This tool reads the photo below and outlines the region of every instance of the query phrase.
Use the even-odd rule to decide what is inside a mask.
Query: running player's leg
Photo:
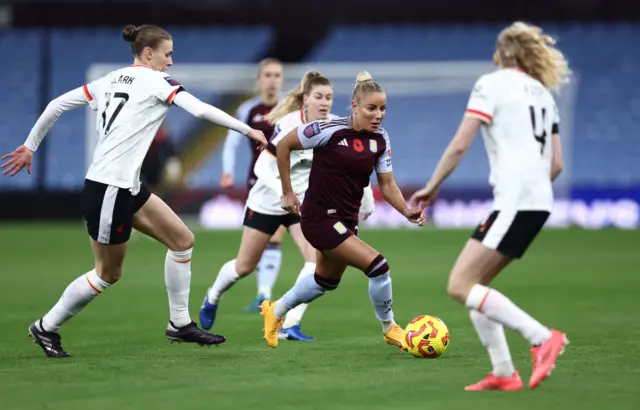
[[[298,247],[305,262],[297,278],[296,283],[304,278],[313,276],[316,270],[316,250],[308,243],[303,234],[299,222],[289,226],[288,229],[293,241]],[[309,304],[303,303],[291,310],[285,315],[280,336],[289,340],[311,341],[315,338],[305,335],[302,331],[300,327],[301,320]]]
[[[224,293],[228,290],[239,280],[251,274],[256,268],[263,252],[269,243],[270,235],[250,227],[244,225],[240,246],[236,258],[227,262],[222,266],[212,287],[208,290],[207,297],[208,302],[217,305]]]
[[[348,265],[363,271],[369,279],[369,295],[375,311],[376,317],[381,321],[385,342],[404,350],[406,349],[405,332],[394,320],[394,316],[392,308],[392,283],[388,263],[384,257],[374,249],[354,235],[352,235],[336,248],[328,251],[327,255],[346,261]]]
[[[448,288],[449,294],[469,309],[479,312],[471,315],[481,339],[490,351],[495,350],[491,362],[504,362],[510,357],[505,353],[506,345],[503,334],[490,322],[494,322],[518,331],[532,344],[534,356],[534,376],[530,384],[533,388],[539,384],[537,378],[547,376],[555,359],[566,343],[566,336],[560,332],[552,331],[527,314],[501,293],[486,286],[514,258],[519,258],[538,233],[547,218],[534,213],[518,212],[512,213],[495,211],[483,226],[479,227],[468,242],[458,258],[451,273]],[[543,367],[537,366],[536,356],[540,351],[549,352]],[[508,372],[513,365],[493,370],[503,375]],[[535,366],[539,368],[537,376]]]
[[[262,301],[272,299],[272,291],[279,273],[282,261],[282,254],[281,245],[283,236],[286,230],[285,226],[280,226],[270,239],[267,246],[262,253],[261,258],[257,266],[257,294],[255,300],[245,309],[249,311],[259,311]]]
[[[195,239],[193,234],[176,214],[159,198],[151,193],[145,202],[144,197],[140,197],[138,204],[139,208],[133,217],[133,224],[136,229],[164,244],[168,249],[165,259],[164,273],[170,311],[170,318],[166,333],[168,339],[172,341],[197,343],[201,345],[221,344],[225,341],[224,337],[207,333],[198,328],[191,318],[189,311],[189,302],[191,275],[191,260]]]
[[[47,314],[30,326],[29,333],[40,346],[48,357],[66,357],[70,355],[61,347],[60,327],[68,320],[77,314],[108,287],[118,281],[122,275],[122,269],[127,247],[126,243],[131,234],[132,199],[128,190],[121,189],[92,181],[86,181],[83,193],[82,206],[95,260],[94,269],[75,279],[64,291],[60,299]]]
[[[321,251],[317,251],[316,256],[317,263],[316,267],[316,271],[313,276],[306,276],[297,281],[291,289],[286,292],[284,296],[275,302],[271,301],[265,301],[261,306],[261,314],[264,318],[264,336],[269,346],[275,348],[278,344],[278,331],[282,324],[282,319],[287,312],[302,304],[307,304],[322,296],[328,291],[335,290],[338,286],[342,276],[347,266],[346,261],[323,254]]]
[[[268,215],[256,212],[247,207],[243,223],[244,227],[239,251],[236,258],[225,263],[221,268],[212,287],[208,290],[200,310],[200,317],[201,325],[206,329],[211,328],[215,322],[220,298],[228,290],[240,279],[247,276],[254,271],[271,237],[281,224],[281,216],[275,215]]]

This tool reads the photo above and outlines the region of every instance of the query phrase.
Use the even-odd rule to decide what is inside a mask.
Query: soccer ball
[[[443,354],[448,348],[450,338],[448,329],[444,322],[435,316],[424,315],[417,317],[410,322],[405,329],[406,335],[406,341],[409,352],[416,357],[436,358]]]

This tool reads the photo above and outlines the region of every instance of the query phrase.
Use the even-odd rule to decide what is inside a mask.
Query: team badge
[[[314,122],[306,126],[303,132],[304,136],[308,138],[311,138],[319,134],[320,134],[320,128],[318,123]]]
[[[378,149],[377,142],[376,140],[370,140],[370,151],[376,153]]]
[[[336,222],[333,226],[336,231],[340,234],[345,234],[347,231],[347,229],[342,222]]]

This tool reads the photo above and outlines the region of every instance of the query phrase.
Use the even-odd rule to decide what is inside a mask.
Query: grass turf
[[[253,277],[237,284],[222,301],[215,331],[228,337],[227,344],[209,349],[188,345],[169,345],[163,334],[169,316],[163,277],[164,247],[143,237],[132,240],[123,278],[63,328],[63,344],[75,357],[69,360],[46,359],[40,349],[27,339],[27,326],[54,304],[67,284],[92,266],[92,257],[82,225],[0,224],[0,246],[3,256],[0,282],[0,409],[165,409],[207,407],[222,409],[386,409],[426,407],[476,410],[562,408],[599,409],[614,406],[619,410],[637,408],[640,373],[640,328],[638,324],[640,277],[640,231],[545,230],[521,262],[513,264],[494,285],[542,322],[567,332],[571,343],[553,375],[539,390],[510,393],[464,393],[461,388],[484,377],[489,370],[489,360],[471,325],[466,310],[449,299],[444,291],[449,270],[469,233],[465,231],[408,230],[402,231],[363,231],[360,236],[388,258],[394,280],[394,309],[397,321],[403,325],[419,314],[436,314],[446,322],[451,332],[450,349],[437,360],[416,359],[385,344],[368,299],[366,277],[349,269],[338,290],[313,303],[302,322],[304,330],[319,339],[312,343],[281,342],[277,350],[268,349],[261,337],[261,316],[241,310],[252,300],[256,289]],[[223,262],[235,256],[240,237],[239,232],[198,232],[193,262],[191,313],[196,318],[201,299]],[[294,282],[302,261],[289,239],[284,244],[284,261],[275,294],[279,295]],[[530,374],[529,348],[519,335],[508,332],[514,360],[526,382]]]

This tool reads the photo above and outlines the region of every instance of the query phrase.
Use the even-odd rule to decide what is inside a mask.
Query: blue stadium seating
[[[640,68],[640,54],[633,51],[640,35],[640,25],[631,23],[603,24],[587,24],[581,23],[559,24],[543,24],[545,30],[559,37],[559,45],[566,54],[579,80],[576,106],[573,115],[572,166],[571,177],[574,184],[589,185],[631,185],[640,183],[640,165],[636,159],[640,153],[640,143],[636,136],[640,121],[640,84],[637,73]],[[387,27],[377,26],[339,27],[333,30],[311,54],[309,61],[418,61],[490,59],[496,36],[502,25],[446,25]],[[397,178],[403,182],[420,183],[431,170],[448,138],[454,133],[467,98],[466,94],[445,97],[405,98],[390,98],[390,110],[386,125],[393,138],[395,158],[402,158],[402,166],[397,167]],[[476,141],[468,159],[452,178],[452,183],[463,185],[486,184],[487,163],[480,141]],[[371,44],[373,48],[353,47],[353,44]],[[417,124],[413,119],[421,118]]]
[[[41,37],[37,31],[11,30],[13,31],[0,31],[0,55],[4,56],[0,69],[2,81],[0,83],[0,93],[3,97],[0,101],[0,110],[3,114],[0,123],[0,156],[12,151],[24,142],[39,113],[39,104],[41,59],[39,51],[41,44]],[[36,178],[25,173],[12,178],[0,176],[0,189],[27,189],[35,186]]]
[[[576,102],[572,115],[571,161],[570,178],[575,185],[640,185],[640,143],[635,135],[640,125],[640,55],[634,47],[640,37],[640,23],[577,23],[543,24],[546,30],[559,37],[561,49],[565,52],[578,79]],[[347,26],[334,28],[307,58],[311,62],[489,60],[500,25],[473,24],[467,25],[392,26]],[[389,115],[384,125],[391,134],[398,181],[405,183],[421,183],[431,171],[459,121],[467,99],[467,91],[458,94],[406,97],[389,95]],[[0,52],[8,57],[0,69],[4,80],[0,86],[3,95],[10,95],[0,105],[6,115],[0,123],[0,152],[5,153],[22,143],[40,112],[40,78],[41,54],[36,52],[46,37],[42,31],[0,31]],[[84,83],[88,67],[95,62],[130,64],[131,56],[117,29],[53,30],[50,37],[52,62],[49,95],[50,99]],[[170,29],[176,41],[175,62],[254,62],[266,49],[271,38],[269,28],[246,28],[190,29]],[[76,188],[81,186],[85,169],[85,109],[64,114],[48,136],[46,180],[47,186],[56,189]],[[460,169],[450,181],[461,186],[487,184],[487,162],[482,143],[478,138]],[[192,186],[217,185],[221,167],[219,151],[189,180]],[[180,139],[198,123],[180,109],[170,110],[167,124],[172,138]],[[12,179],[0,177],[0,189],[33,187],[36,178],[22,175]],[[247,143],[237,159],[237,182],[243,181],[248,165]],[[336,114],[346,114],[347,98],[338,98],[334,104]],[[195,90],[190,90],[202,98],[215,102],[215,96]],[[358,47],[353,44],[372,45]]]
[[[55,30],[52,35],[52,45],[51,96],[57,96],[73,88],[84,84],[87,71],[92,63],[120,63],[124,65],[130,64],[132,60],[131,52],[121,36],[121,31],[116,29],[74,29],[72,30]],[[174,60],[175,64],[186,63],[226,63],[255,61],[266,49],[270,41],[270,30],[266,28],[240,28],[207,29],[199,28],[168,28],[174,38]],[[47,186],[54,188],[75,188],[81,186],[85,170],[85,110],[77,110],[64,114],[56,124],[49,137],[49,157],[47,173]],[[179,138],[196,124],[196,120],[181,110],[175,109],[170,111],[166,121],[170,135],[174,138]],[[191,90],[196,96],[210,101],[214,95]]]

